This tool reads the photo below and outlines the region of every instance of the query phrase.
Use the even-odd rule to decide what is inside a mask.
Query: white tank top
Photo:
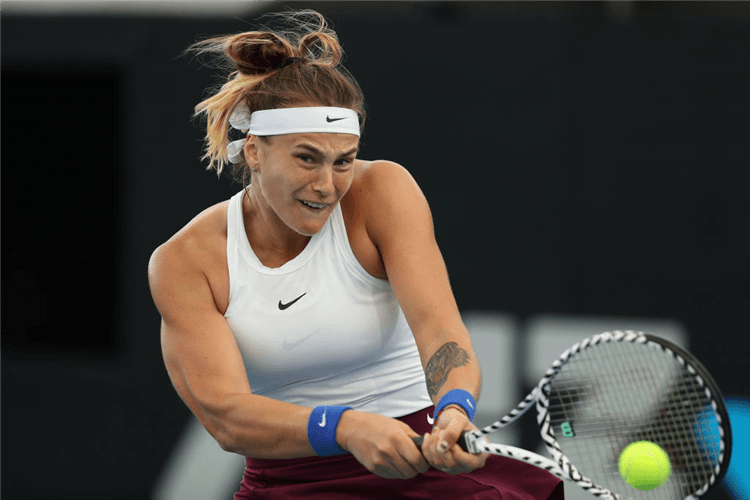
[[[242,205],[244,190],[231,197],[228,209],[228,231],[227,252],[230,288],[229,305],[225,315],[241,351],[252,393],[311,408],[320,405],[347,405],[359,410],[394,417],[410,414],[431,405],[415,340],[388,281],[373,277],[359,264],[350,247],[340,206],[336,206],[322,230],[313,236],[305,248],[297,257],[278,268],[265,267],[253,252],[244,227]]]

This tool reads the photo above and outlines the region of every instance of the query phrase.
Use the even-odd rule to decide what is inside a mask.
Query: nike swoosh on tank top
[[[240,348],[252,392],[286,402],[311,407],[322,405],[348,405],[359,410],[395,417],[411,414],[432,404],[426,389],[424,373],[412,333],[388,281],[373,277],[359,264],[350,247],[340,206],[336,206],[323,229],[315,235],[297,257],[278,268],[265,267],[253,252],[244,228],[241,191],[231,198],[228,209],[228,230],[227,253],[230,286],[229,305],[225,315]]]

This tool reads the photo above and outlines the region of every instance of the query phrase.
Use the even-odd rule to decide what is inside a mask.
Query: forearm
[[[480,368],[469,337],[468,332],[461,332],[453,333],[444,330],[435,343],[426,363],[424,363],[424,368],[428,393],[434,403],[437,403],[444,394],[453,389],[461,389],[469,391],[478,400],[481,386],[481,375]]]
[[[220,418],[214,417],[211,421],[220,422],[221,433],[232,436],[222,443],[222,448],[251,458],[282,459],[317,456],[308,439],[307,429],[312,409],[281,402],[268,398],[250,395],[238,395],[227,399],[226,409],[221,413]],[[351,453],[372,472],[382,475],[383,471],[378,467],[391,467],[375,460],[382,453],[391,456],[403,454],[404,443],[414,446],[411,439],[417,435],[408,425],[390,417],[350,409],[340,414],[338,424],[333,423],[336,444],[346,452]],[[415,447],[416,454],[411,457],[411,462],[419,464],[425,460]],[[314,417],[317,424],[326,422],[324,413],[323,419],[318,422],[319,415]],[[324,442],[316,441],[319,448]],[[329,425],[333,412],[329,412]],[[401,440],[401,446],[394,444]]]
[[[225,398],[220,406],[205,411],[200,420],[206,428],[225,450],[249,457],[266,459],[293,458],[316,456],[308,440],[307,425],[312,408],[303,407],[252,394],[237,394]]]

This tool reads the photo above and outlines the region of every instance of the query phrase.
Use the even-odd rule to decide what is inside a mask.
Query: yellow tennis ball
[[[660,446],[648,441],[639,441],[629,444],[622,452],[618,460],[618,466],[621,477],[631,486],[640,490],[650,490],[662,485],[668,480],[671,474],[671,465],[668,455]]]

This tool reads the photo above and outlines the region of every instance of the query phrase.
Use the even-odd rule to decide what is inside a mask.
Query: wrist
[[[311,446],[318,456],[329,456],[345,454],[348,452],[340,446],[337,441],[337,430],[343,413],[353,408],[347,406],[318,406],[312,411],[308,420],[308,439]]]
[[[476,411],[476,402],[472,394],[467,391],[460,389],[453,389],[442,396],[442,397],[435,407],[434,418],[437,419],[440,413],[448,406],[458,406],[466,415],[472,421]]]
[[[362,415],[357,411],[353,409],[342,414],[335,432],[335,439],[339,446],[348,453],[350,453],[349,448],[350,442],[352,435],[358,431],[361,427],[359,415]]]
[[[441,413],[446,411],[449,410],[456,410],[468,418],[469,418],[469,416],[467,412],[460,406],[455,404],[450,404],[443,408],[443,409]]]

